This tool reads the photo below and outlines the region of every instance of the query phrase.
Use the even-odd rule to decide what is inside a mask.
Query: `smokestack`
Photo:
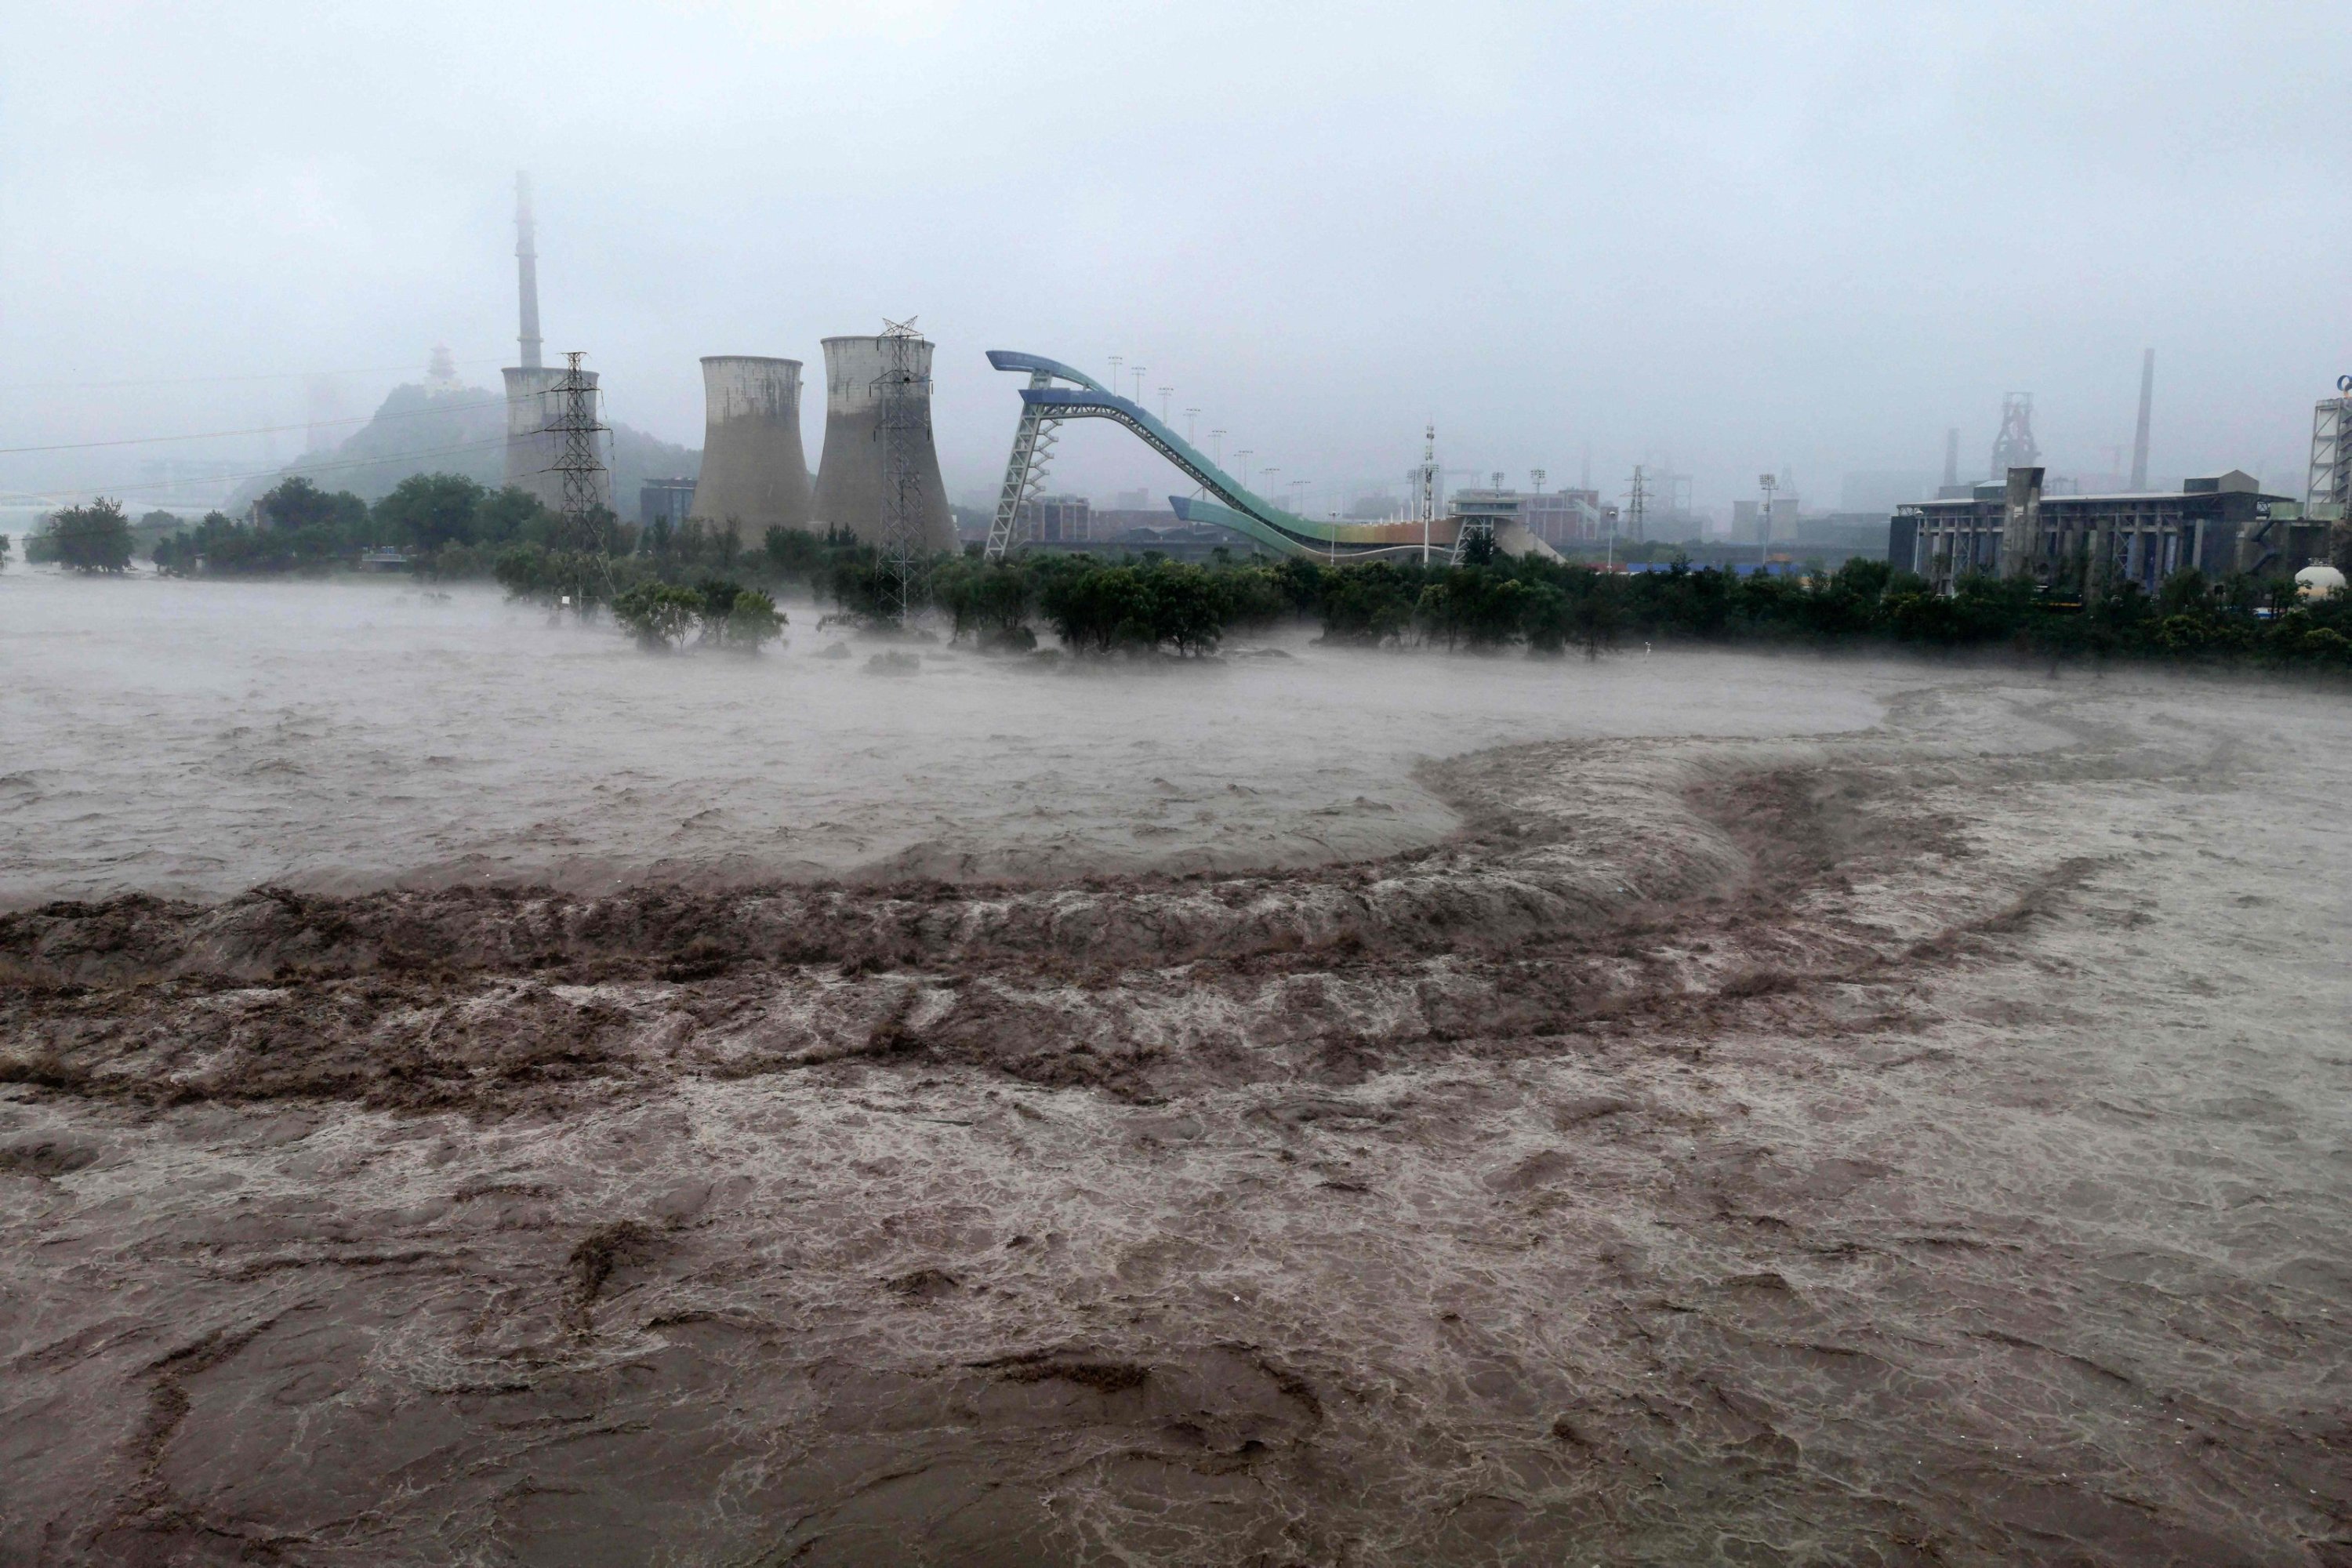
[[[530,190],[528,174],[519,172],[516,177],[517,260],[519,282],[520,367],[527,370],[542,369],[542,342],[541,332],[536,273],[535,226],[530,205]]]
[[[552,511],[562,507],[562,479],[553,467],[562,451],[562,437],[547,430],[562,411],[558,391],[566,371],[543,365],[537,289],[535,233],[528,174],[519,172],[516,178],[520,366],[503,369],[508,416],[503,483],[535,496]],[[595,373],[585,373],[593,384]]]
[[[1942,485],[1947,488],[1957,488],[1959,483],[1958,471],[1959,431],[1958,427],[1948,427]]]
[[[2147,474],[2152,403],[2154,352],[2151,346],[2144,353],[2133,461],[2129,487],[2133,492],[2144,492],[2147,488]]]
[[[693,516],[730,528],[749,543],[757,542],[770,526],[808,531],[812,519],[812,495],[800,425],[801,363],[795,360],[751,356],[706,356],[701,360],[706,385],[706,443],[692,510]]]
[[[864,542],[882,543],[885,456],[877,384],[889,367],[882,337],[833,337],[823,340],[827,379],[826,423],[814,504],[814,521],[848,528]],[[912,369],[920,389],[920,445],[916,459],[923,545],[933,552],[953,551],[957,543],[930,428],[929,393],[933,344],[917,339]]]

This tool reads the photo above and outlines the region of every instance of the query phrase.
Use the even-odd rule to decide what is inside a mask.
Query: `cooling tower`
[[[879,543],[884,534],[885,450],[877,384],[890,364],[888,342],[878,337],[835,337],[823,340],[826,371],[826,424],[814,507],[816,526],[837,525],[852,530],[863,542]],[[912,439],[919,525],[924,547],[935,552],[953,552],[957,542],[931,431],[929,392],[933,344],[916,338],[908,345],[918,396]]]
[[[551,511],[562,510],[562,476],[554,469],[562,450],[562,437],[548,428],[562,416],[563,397],[559,390],[568,373],[560,367],[506,367],[507,424],[504,483],[536,496]],[[610,470],[599,470],[597,503],[609,506]],[[583,375],[593,394],[598,374],[583,371]],[[599,458],[604,457],[601,433],[597,437]]]
[[[706,356],[701,361],[706,383],[706,443],[691,514],[719,526],[732,526],[740,540],[756,545],[768,528],[811,529],[812,495],[800,425],[800,361],[751,356]]]

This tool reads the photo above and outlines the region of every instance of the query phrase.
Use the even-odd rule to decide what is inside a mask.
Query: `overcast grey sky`
[[[790,4],[16,4],[0,66],[0,447],[299,420],[304,371],[336,370],[357,414],[444,341],[482,384],[514,356],[510,177],[528,167],[538,184],[547,347],[590,350],[616,418],[699,446],[702,353],[819,354],[818,339],[913,313],[940,345],[937,430],[952,489],[989,488],[1018,402],[981,351],[1025,347],[1104,373],[1119,353],[1265,464],[1324,485],[1402,473],[1433,417],[1451,465],[1572,480],[1589,445],[1596,480],[1613,492],[1633,462],[1670,455],[1717,504],[1786,464],[1811,501],[1832,502],[1845,470],[1939,468],[1946,426],[1962,428],[1964,468],[1983,467],[2004,391],[2032,390],[2044,453],[2057,471],[2104,470],[2130,437],[2141,348],[2158,349],[2157,472],[2244,466],[2298,495],[2311,403],[2352,366],[2351,28],[2332,5],[1529,5]],[[1080,432],[1059,477],[1077,488],[1168,487],[1166,469],[1107,426]],[[86,479],[135,472],[148,447],[74,459]],[[95,389],[59,383],[281,375]],[[243,457],[254,438],[185,449]]]

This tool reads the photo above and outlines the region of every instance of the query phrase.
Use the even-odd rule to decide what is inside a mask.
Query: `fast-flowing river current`
[[[803,603],[781,651],[660,657],[478,590],[79,580],[15,568],[0,588],[0,1560],[41,1563],[1402,1563],[2352,1564],[2352,695],[2252,675],[1643,648],[1570,660],[1326,649],[1303,630],[1237,639],[1213,663],[1076,663],[822,632]]]

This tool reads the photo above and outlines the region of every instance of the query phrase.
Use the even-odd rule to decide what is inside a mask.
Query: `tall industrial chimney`
[[[733,530],[746,543],[756,543],[770,526],[808,531],[812,521],[812,492],[800,426],[801,362],[789,359],[746,356],[706,356],[701,360],[706,385],[706,443],[691,515]]]
[[[883,543],[886,453],[877,386],[889,366],[882,337],[833,337],[823,340],[827,379],[826,423],[814,504],[814,522],[848,528],[864,542]],[[913,344],[912,370],[919,390],[919,433],[914,462],[923,546],[933,552],[953,551],[956,539],[931,431],[929,390],[934,344],[919,339]]]
[[[530,208],[529,175],[520,172],[516,179],[520,365],[503,369],[508,413],[503,483],[532,494],[551,510],[562,508],[562,478],[553,468],[561,451],[561,437],[547,431],[561,411],[557,390],[566,373],[543,365],[536,279],[535,226]]]
[[[2134,452],[2129,488],[2134,493],[2147,491],[2152,402],[2154,352],[2151,346],[2144,353]]]
[[[535,226],[530,205],[530,191],[528,173],[519,172],[516,177],[516,218],[518,236],[517,250],[520,319],[520,342],[521,369],[535,370],[542,368],[542,343],[540,323],[536,270]]]
[[[1956,488],[1959,485],[1958,469],[1959,431],[1958,427],[1948,427],[1942,484],[1948,489]]]

